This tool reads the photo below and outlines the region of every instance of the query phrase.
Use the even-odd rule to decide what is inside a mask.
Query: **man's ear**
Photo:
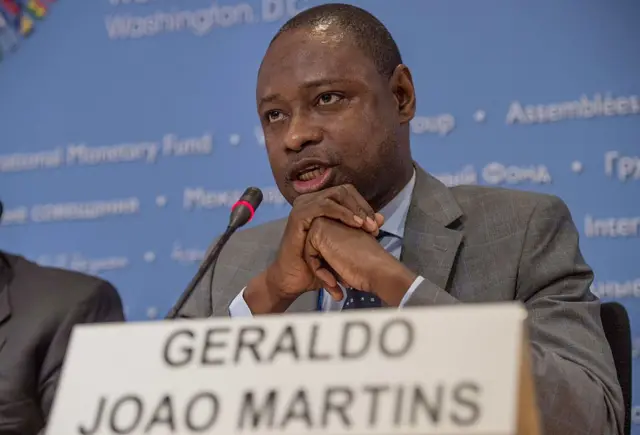
[[[401,64],[397,66],[392,75],[390,82],[391,90],[396,100],[398,113],[401,124],[409,123],[415,115],[416,107],[416,99],[415,90],[411,73],[409,69],[406,65]]]

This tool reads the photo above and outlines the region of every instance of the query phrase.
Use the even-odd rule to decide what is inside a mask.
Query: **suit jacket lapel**
[[[0,325],[2,325],[5,321],[7,319],[11,316],[11,305],[9,295],[9,290],[8,285],[4,284],[0,282]]]
[[[6,328],[3,328],[5,322],[10,318],[12,311],[9,292],[9,284],[12,280],[13,274],[12,266],[9,259],[0,251],[0,349],[1,351],[6,342]]]
[[[405,265],[415,273],[429,280],[441,288],[446,290],[457,253],[462,240],[462,232],[455,230],[455,224],[463,213],[447,186],[428,174],[416,164],[416,181],[406,221],[401,260]]]
[[[9,284],[13,278],[13,268],[9,258],[4,253],[0,252],[0,326],[11,314],[11,306],[9,294]]]
[[[8,333],[7,328],[6,321],[10,318],[11,314],[11,308],[9,294],[9,289],[7,283],[0,282],[0,352],[6,343]],[[2,278],[0,281],[4,281]]]

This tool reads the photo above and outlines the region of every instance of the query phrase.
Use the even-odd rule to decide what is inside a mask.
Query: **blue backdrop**
[[[0,29],[0,196],[6,208],[0,232],[0,247],[44,263],[97,274],[111,281],[120,290],[130,320],[162,317],[193,276],[208,244],[227,224],[228,208],[249,184],[264,188],[265,199],[252,225],[285,215],[288,209],[272,180],[255,108],[255,79],[260,60],[273,33],[296,11],[322,2],[299,0],[216,0],[30,0],[16,16],[12,0],[1,0]],[[352,1],[374,13],[388,25],[414,75],[418,96],[418,115],[412,125],[412,146],[416,161],[448,184],[484,184],[555,193],[568,203],[581,234],[582,251],[597,274],[592,290],[601,297],[619,299],[631,313],[635,337],[640,334],[640,240],[640,5],[637,1],[551,0],[524,2],[449,0]],[[640,375],[635,376],[635,401],[640,404]],[[640,406],[633,415],[640,425]]]

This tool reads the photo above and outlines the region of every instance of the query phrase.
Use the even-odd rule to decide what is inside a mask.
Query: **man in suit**
[[[22,257],[0,251],[0,435],[30,435],[41,433],[46,424],[54,398],[72,328],[82,323],[125,321],[120,298],[116,290],[106,281],[76,272],[40,266]]]
[[[238,232],[230,241],[219,258],[211,289],[207,276],[180,313],[181,317],[236,316],[381,307],[429,306],[518,300],[528,308],[533,368],[545,434],[622,434],[624,411],[613,359],[601,325],[599,301],[588,290],[594,274],[581,257],[576,229],[566,205],[555,196],[479,186],[446,187],[415,164],[411,157],[409,123],[415,114],[416,100],[412,77],[386,27],[370,14],[354,6],[331,4],[308,9],[287,22],[271,42],[258,73],[257,104],[264,131],[269,160],[280,191],[293,207],[288,218]]]

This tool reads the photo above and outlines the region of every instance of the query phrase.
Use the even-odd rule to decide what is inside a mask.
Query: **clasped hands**
[[[304,292],[325,288],[337,302],[343,298],[343,293],[337,283],[375,294],[389,306],[398,306],[404,295],[416,278],[415,274],[380,246],[376,238],[384,221],[383,216],[375,212],[352,185],[340,185],[317,192],[299,196],[293,204],[275,261],[262,273],[251,281],[245,290],[244,297],[253,314],[284,312],[294,300]]]

